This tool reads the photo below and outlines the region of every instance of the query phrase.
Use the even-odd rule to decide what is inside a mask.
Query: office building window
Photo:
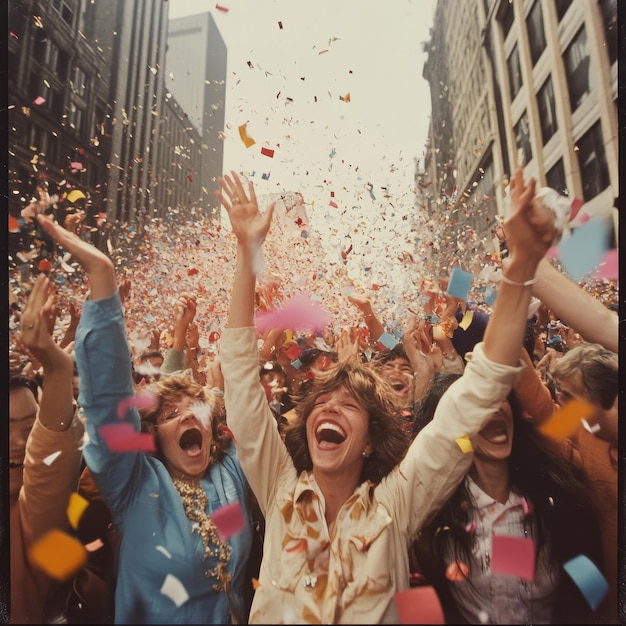
[[[572,3],[572,0],[555,0],[555,4],[557,15],[559,22],[562,20],[568,9]]]
[[[563,160],[559,159],[555,165],[546,173],[546,182],[547,186],[552,188],[564,195],[569,195],[567,190]]]
[[[63,19],[69,26],[73,26],[74,14],[74,9],[71,3],[65,0],[52,0],[52,5],[55,10],[60,14]]]
[[[616,63],[618,56],[617,19],[617,0],[599,0],[598,4],[602,14],[607,50],[611,64]]]
[[[504,0],[506,1],[502,3],[503,7],[500,14],[499,20],[502,28],[503,34],[503,38],[507,39],[506,38],[513,24],[514,20],[514,11],[513,6],[511,2]]]
[[[609,175],[600,122],[596,122],[577,142],[577,152],[583,188],[583,197],[585,201],[589,201],[609,186],[610,182]]]
[[[82,134],[83,110],[74,103],[70,103],[68,118],[68,125],[73,129],[80,135]]]
[[[507,61],[507,67],[509,76],[510,92],[511,100],[514,100],[522,85],[522,79],[520,62],[518,48],[516,43]]]
[[[566,73],[571,108],[574,112],[591,90],[591,81],[589,72],[590,64],[590,58],[586,34],[583,26],[578,32],[571,43],[566,50],[563,57]]]
[[[520,119],[515,127],[516,146],[518,151],[517,158],[519,165],[526,165],[532,160],[532,150],[530,138],[530,132],[528,118],[526,111],[525,110]]]
[[[72,88],[74,93],[84,98],[87,91],[88,85],[88,78],[86,74],[80,67],[75,67],[72,82]]]
[[[537,99],[542,138],[544,146],[558,129],[556,114],[555,99],[551,77],[549,76],[540,89],[537,94]]]
[[[528,36],[532,64],[535,65],[546,47],[546,43],[541,5],[540,1],[536,0],[531,9],[526,20],[526,24]]]

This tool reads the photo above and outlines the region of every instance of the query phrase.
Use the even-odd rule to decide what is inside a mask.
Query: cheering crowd
[[[40,257],[29,272],[12,267],[10,279],[10,456],[11,622],[21,623],[427,623],[427,606],[439,609],[442,623],[618,623],[617,371],[618,319],[615,310],[616,284],[606,283],[598,290],[582,288],[545,256],[560,235],[553,213],[536,195],[535,181],[518,169],[511,180],[511,214],[502,225],[496,298],[489,304],[457,291],[452,273],[420,277],[421,292],[397,302],[390,291],[366,290],[350,282],[341,263],[310,272],[310,259],[321,255],[314,238],[289,237],[288,219],[272,203],[260,210],[253,183],[233,172],[223,175],[216,193],[231,223],[228,231],[202,219],[182,225],[155,224],[122,263],[112,247],[92,240],[73,225],[36,211],[24,216],[38,237]]]

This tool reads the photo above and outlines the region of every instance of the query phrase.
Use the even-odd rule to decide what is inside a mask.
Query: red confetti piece
[[[285,354],[292,360],[298,359],[302,352],[297,344],[293,344],[295,345],[290,346],[288,350],[286,350]]]
[[[8,228],[9,232],[13,233],[17,233],[20,232],[21,228],[18,220],[14,217],[10,215],[8,217]]]
[[[193,182],[193,179],[191,174],[189,174],[187,175],[187,179],[189,182]]]
[[[224,541],[233,536],[241,532],[244,528],[245,522],[240,503],[236,501],[223,506],[216,511],[212,513],[210,517],[217,528],[220,538]]]
[[[43,272],[52,270],[52,266],[50,262],[46,259],[41,259],[38,265],[38,270]]]
[[[491,568],[493,572],[522,578],[530,582],[534,582],[535,570],[535,545],[533,540],[528,538],[515,536],[492,535],[492,555]]]
[[[262,154],[271,158],[273,158],[274,154],[274,150],[268,148],[262,147],[261,150],[261,154]]]
[[[331,202],[330,200],[329,205],[334,208],[338,208],[338,204],[336,202],[332,201]]]
[[[213,343],[214,343],[219,340],[220,336],[221,336],[219,332],[217,331],[211,331],[209,335],[209,341]]]
[[[126,414],[128,409],[134,406],[138,409],[145,408],[152,408],[158,405],[158,397],[154,394],[150,392],[143,392],[123,400],[118,404],[117,411],[118,418],[122,419]]]
[[[305,552],[307,548],[307,542],[305,538],[300,538],[294,545],[288,548],[284,548],[286,552],[293,553]]]
[[[200,271],[196,268],[191,268],[187,270],[187,274],[188,276],[192,276],[198,274],[199,272]]]
[[[216,4],[215,8],[220,11],[226,13],[229,11],[229,8]]]
[[[571,203],[570,208],[570,220],[574,220],[584,203],[584,200],[579,198],[574,198]]]
[[[109,424],[98,427],[98,431],[111,452],[132,452],[136,451],[151,452],[156,451],[153,435],[150,433],[141,433],[136,431],[131,423],[123,423]]]
[[[444,614],[437,594],[432,586],[428,585],[406,589],[398,592],[394,595],[394,600],[398,613],[400,624],[445,624]]]

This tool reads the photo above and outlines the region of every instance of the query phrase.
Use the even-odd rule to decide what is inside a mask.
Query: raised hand
[[[335,343],[335,348],[339,362],[349,362],[355,364],[359,362],[360,346],[359,337],[355,328],[353,327],[341,331]]]
[[[50,291],[50,280],[43,274],[39,274],[36,280],[21,318],[21,340],[27,349],[31,352],[41,361],[48,351],[55,348],[55,342],[52,336],[53,325],[51,329],[50,322],[51,318],[56,319],[54,312],[54,295]]]
[[[105,254],[89,243],[84,241],[76,234],[68,231],[59,224],[42,215],[38,215],[37,220],[45,232],[58,244],[71,254],[74,259],[82,266],[89,276],[90,288],[90,299],[96,300],[108,297],[115,293],[117,289],[114,266],[112,262]]]

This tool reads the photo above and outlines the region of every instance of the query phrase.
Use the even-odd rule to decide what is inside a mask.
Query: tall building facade
[[[611,215],[618,190],[617,39],[617,0],[438,0],[424,74],[431,87],[432,118],[424,168],[438,193],[449,196],[463,215],[464,228],[471,227],[481,238],[490,238],[496,214],[504,214],[504,192],[511,173],[518,163],[524,164],[526,177],[535,176],[540,186],[548,186],[585,201],[587,216]]]
[[[227,49],[211,13],[207,12],[169,20],[167,60],[166,58],[166,85],[199,132],[206,149],[205,159],[201,176],[202,185],[212,190],[217,187],[217,179],[223,173],[223,135],[225,116],[224,106],[226,89]]]

